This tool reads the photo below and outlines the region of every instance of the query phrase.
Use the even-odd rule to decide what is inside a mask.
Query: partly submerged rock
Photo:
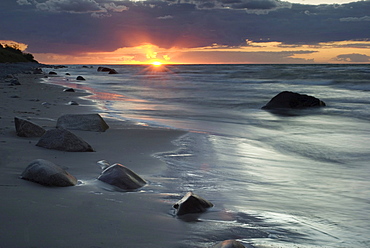
[[[81,81],[85,80],[85,78],[81,76],[77,76],[76,80],[81,80]]]
[[[118,74],[118,73],[115,69],[111,69],[108,74]]]
[[[33,70],[33,74],[43,74],[43,70],[40,68],[36,68]]]
[[[14,119],[15,123],[15,127],[17,135],[21,137],[41,137],[46,131],[45,129],[41,127],[34,123],[27,120],[16,117]]]
[[[261,108],[264,109],[298,109],[314,107],[322,107],[327,105],[322,101],[315,97],[303,94],[287,91],[283,91],[278,94],[271,99],[266,105]]]
[[[67,105],[80,105],[75,101],[71,101],[67,103],[69,104]]]
[[[103,132],[109,128],[109,126],[99,114],[67,114],[58,118],[57,123],[57,127],[61,127],[66,129],[75,130],[90,131]]]
[[[118,74],[118,72],[114,69],[113,69],[106,67],[98,67],[97,71],[102,72],[109,72],[109,74]]]
[[[49,161],[42,159],[37,159],[30,163],[23,172],[20,177],[22,179],[27,180],[44,185],[49,186],[59,186],[57,187],[73,186],[77,184],[77,179],[59,166]]]
[[[72,88],[66,88],[62,91],[67,92],[74,92],[76,91]]]
[[[184,197],[173,206],[176,210],[176,215],[183,215],[193,213],[200,213],[205,212],[208,208],[213,207],[213,204],[207,200],[204,199],[197,195],[192,192],[188,192]]]
[[[47,131],[40,139],[36,145],[37,146],[49,149],[53,149],[57,150],[73,152],[93,152],[93,149],[88,143],[69,131],[63,128],[52,129]]]
[[[245,248],[245,246],[241,243],[239,241],[233,240],[227,240],[223,241],[211,247],[214,248]]]
[[[101,67],[99,66],[97,70],[98,71],[104,72],[108,72],[112,69],[111,68],[105,67]]]
[[[119,189],[126,190],[134,190],[144,186],[147,182],[134,172],[125,166],[118,163],[116,163],[104,169],[98,179],[99,180],[111,185],[118,187]],[[108,165],[105,160],[104,162],[105,162],[106,167]],[[100,165],[104,164],[104,163],[100,163],[101,161],[97,163],[101,164]]]

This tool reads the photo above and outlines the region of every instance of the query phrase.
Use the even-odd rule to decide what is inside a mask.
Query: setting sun
[[[156,67],[158,67],[162,65],[162,62],[158,61],[154,61],[153,63],[152,61],[152,65]]]

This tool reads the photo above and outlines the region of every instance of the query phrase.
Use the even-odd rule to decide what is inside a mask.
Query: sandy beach
[[[44,75],[24,74],[15,74],[21,85],[11,85],[1,76],[0,81],[0,195],[2,202],[0,206],[0,248],[59,247],[77,247],[81,248],[114,247],[177,247],[178,242],[187,233],[184,223],[171,215],[171,207],[177,196],[160,193],[161,172],[167,167],[165,163],[155,158],[151,154],[177,149],[171,142],[185,132],[167,129],[157,129],[135,125],[110,119],[104,119],[110,127],[106,132],[73,131],[73,133],[85,140],[94,148],[95,152],[66,152],[47,149],[35,146],[39,138],[23,138],[16,135],[14,124],[14,116],[27,119],[47,129],[55,127],[57,118],[64,114],[77,113],[104,113],[91,101],[81,98],[90,94],[84,91],[64,92],[64,87],[41,83],[40,79]],[[79,180],[79,185],[71,187],[48,187],[20,179],[19,176],[31,161],[39,158],[48,160],[65,168]],[[103,159],[111,163],[120,163],[127,166],[150,183],[137,192],[120,192],[104,190],[104,184],[96,180],[101,171],[96,162]],[[73,100],[80,104],[76,106],[66,104]]]

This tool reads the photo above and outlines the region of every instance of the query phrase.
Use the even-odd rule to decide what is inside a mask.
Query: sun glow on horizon
[[[328,42],[318,43],[314,45],[306,44],[293,45],[275,41],[271,42],[257,42],[247,39],[245,44],[237,47],[213,44],[209,46],[192,48],[181,48],[177,47],[169,48],[161,48],[155,45],[147,43],[133,47],[126,47],[120,48],[112,52],[88,52],[75,55],[51,54],[35,54],[35,58],[42,63],[49,64],[122,64],[147,65],[158,71],[165,69],[167,65],[182,64],[242,64],[257,63],[257,64],[270,63],[370,63],[370,41],[351,41],[353,40],[344,41]]]
[[[155,67],[159,67],[163,65],[163,63],[159,61],[153,61],[151,64]]]

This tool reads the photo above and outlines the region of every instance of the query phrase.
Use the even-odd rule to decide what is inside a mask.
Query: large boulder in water
[[[227,240],[223,241],[211,247],[214,248],[245,248],[245,246],[241,243],[239,241],[233,240]]]
[[[264,109],[298,109],[314,107],[319,107],[326,106],[326,104],[322,101],[315,97],[303,94],[288,91],[284,91],[282,92],[281,92],[270,100],[266,105],[261,108]]]
[[[134,190],[144,186],[147,182],[134,172],[125,166],[118,163],[116,163],[104,169],[101,174],[97,179],[101,181],[119,188],[119,189],[124,190]]]
[[[104,72],[109,72],[109,74],[118,74],[118,72],[114,69],[113,69],[106,67],[98,67],[97,71]]]
[[[84,81],[85,79],[85,78],[81,76],[77,76],[76,80]]]
[[[176,215],[183,215],[193,213],[200,213],[205,212],[208,208],[213,207],[213,204],[207,200],[204,199],[197,195],[192,192],[188,192],[184,197],[173,206],[176,210]]]
[[[108,74],[118,74],[118,73],[115,69],[111,69]]]
[[[109,128],[109,126],[99,114],[67,114],[58,118],[56,127],[61,127],[66,129],[75,130],[90,131],[103,132]]]
[[[77,179],[59,166],[49,161],[41,159],[37,159],[30,163],[23,172],[20,177],[22,179],[27,180],[47,186],[59,186],[57,187],[73,186],[77,184]]]
[[[41,137],[46,131],[45,129],[41,127],[34,123],[27,120],[16,117],[14,119],[15,123],[15,127],[17,135],[21,137]]]
[[[74,134],[67,130],[62,128],[52,129],[47,131],[40,139],[36,145],[37,146],[45,148],[71,152],[94,152],[93,148],[85,141],[78,137]]]
[[[101,72],[99,71],[104,72],[109,72],[111,69],[107,67],[98,67],[97,71],[98,71]]]

